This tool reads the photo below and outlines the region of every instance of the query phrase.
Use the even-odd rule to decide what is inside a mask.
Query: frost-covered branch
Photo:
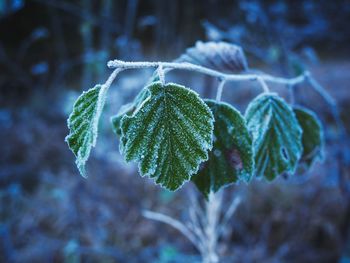
[[[181,222],[169,216],[160,213],[147,210],[146,210],[144,211],[143,212],[143,216],[146,218],[157,221],[162,222],[171,226],[181,232],[184,236],[188,238],[195,247],[200,251],[204,250],[203,249],[200,245],[198,241],[191,231]]]
[[[222,191],[216,193],[210,192],[208,201],[206,204],[206,224],[204,228],[206,249],[206,253],[203,256],[203,261],[206,263],[212,263],[219,262],[219,258],[217,254],[217,250],[219,234],[219,231],[218,231],[220,223],[219,221],[221,212],[222,201],[223,201]]]
[[[236,197],[232,202],[228,209],[226,211],[222,220],[222,224],[220,226],[219,235],[221,235],[223,234],[225,229],[228,225],[229,221],[235,212],[237,208],[241,202],[241,198],[240,197]]]
[[[148,68],[156,68],[160,66],[164,68],[170,69],[174,69],[192,71],[207,75],[218,78],[225,82],[232,81],[257,81],[261,80],[261,81],[274,83],[288,85],[295,85],[304,81],[306,76],[310,73],[306,72],[298,77],[286,79],[288,78],[275,77],[267,74],[228,74],[201,66],[186,62],[129,62],[118,60],[112,60],[107,63],[109,68],[137,69]]]
[[[222,96],[223,88],[226,82],[226,80],[222,79],[224,80],[221,80],[218,86],[216,98],[217,101],[220,101]]]
[[[335,121],[339,131],[340,139],[343,139],[345,136],[345,129],[342,121],[340,115],[337,103],[333,97],[329,94],[323,86],[319,83],[309,74],[306,75],[306,80],[311,87],[323,98],[330,107],[331,108],[331,112]]]
[[[269,92],[269,89],[264,79],[260,77],[258,77],[257,80],[261,86],[264,91],[265,92]]]
[[[105,83],[103,84],[104,88],[108,89],[111,85],[119,73],[125,69],[120,68],[116,68],[111,74]]]
[[[306,81],[310,84],[313,89],[321,95],[330,106],[336,106],[337,104],[334,98],[317,82],[310,74],[306,74]]]
[[[306,71],[302,74],[293,78],[288,78],[278,77],[263,73],[252,73],[230,74],[225,73],[202,66],[186,62],[133,62],[118,60],[112,60],[107,63],[108,68],[124,69],[123,70],[129,69],[158,68],[158,72],[160,72],[160,79],[163,80],[164,74],[173,69],[192,71],[217,78],[220,80],[217,95],[220,100],[221,98],[223,87],[228,81],[257,81],[266,93],[270,91],[266,83],[272,83],[286,85],[291,91],[295,85],[306,82],[318,93],[322,96],[322,97],[332,109],[332,113],[337,123],[340,133],[343,133],[343,125],[340,119],[337,104],[330,94],[314,79],[309,71]]]
[[[331,113],[335,121],[338,130],[338,134],[337,139],[340,144],[344,143],[346,140],[346,130],[344,126],[343,122],[341,118],[339,108],[334,98],[325,90],[323,86],[314,79],[311,75],[307,75],[307,81],[312,88],[324,99],[331,109]],[[346,157],[347,153],[347,148],[346,147],[342,148],[337,148],[337,155],[338,165],[340,169],[338,172],[338,177],[339,177],[338,181],[339,187],[346,196],[350,197],[350,187],[347,182],[348,180],[347,176],[348,176],[347,168],[349,164],[348,158]]]
[[[160,82],[164,85],[165,83],[165,75],[162,64],[161,63],[157,69],[157,74],[158,72]]]

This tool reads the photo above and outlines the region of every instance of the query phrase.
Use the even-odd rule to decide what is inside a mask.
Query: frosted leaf
[[[205,42],[197,41],[195,47],[188,48],[185,54],[181,55],[177,62],[187,62],[199,65],[216,70],[227,73],[235,73],[245,71],[249,68],[242,48],[236,45],[231,44],[224,42]]]
[[[316,115],[311,111],[307,109],[299,107],[295,107],[294,112],[299,123],[303,131],[302,138],[303,151],[301,159],[301,162],[305,164],[309,167],[318,159],[322,160],[323,156],[324,139],[322,127],[320,122]]]
[[[277,176],[283,173],[294,173],[297,163],[301,156],[302,152],[302,141],[301,143],[302,132],[301,128],[292,109],[288,105],[285,101],[276,94],[261,94],[251,102],[248,107],[245,115],[247,122],[248,128],[252,134],[253,138],[253,143],[255,158],[256,175],[259,177],[263,176],[269,180],[273,180]]]
[[[208,161],[202,164],[198,174],[192,177],[192,179],[200,191],[207,197],[210,191],[216,192],[223,186],[242,180],[248,182],[253,174],[254,166],[252,140],[248,131],[244,118],[240,113],[240,112],[227,103],[221,102],[217,102],[213,100],[205,100],[205,101],[212,111],[215,119],[214,128],[214,136],[216,139],[213,144],[213,148],[209,155]]]
[[[69,147],[76,156],[76,164],[82,176],[86,177],[85,164],[89,157],[91,150],[91,148],[95,146],[97,136],[99,119],[105,103],[107,87],[102,85],[96,85],[95,87],[82,94],[76,101],[73,107],[73,110],[69,117],[67,122],[70,133],[65,139]]]
[[[208,150],[212,148],[213,121],[213,117],[211,112],[207,105],[201,100],[195,92],[182,86],[176,84],[170,83],[164,86],[159,82],[155,82],[146,87],[150,95],[150,99],[144,101],[138,110],[134,111],[132,115],[124,115],[121,122],[121,138],[124,146],[121,150],[127,161],[137,161],[139,164],[139,171],[142,176],[148,176],[155,179],[156,183],[170,190],[176,190],[194,174],[198,171],[199,165],[208,158]]]

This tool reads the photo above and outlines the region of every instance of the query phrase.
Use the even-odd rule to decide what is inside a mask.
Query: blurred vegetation
[[[89,166],[89,180],[82,179],[75,168],[73,156],[64,142],[67,132],[66,119],[74,100],[80,92],[104,81],[110,72],[106,66],[107,60],[117,58],[128,60],[173,60],[197,40],[223,40],[241,45],[245,51],[251,68],[259,68],[278,75],[295,76],[305,69],[309,69],[338,102],[347,133],[350,128],[349,108],[350,32],[350,2],[340,0],[327,1],[309,0],[299,2],[290,0],[248,1],[211,0],[173,1],[104,0],[100,1],[84,0],[0,0],[0,135],[2,139],[0,159],[0,262],[195,262],[199,260],[196,250],[173,229],[141,217],[142,209],[153,209],[181,218],[189,216],[183,212],[188,203],[187,193],[191,185],[175,193],[170,193],[155,186],[147,179],[138,177],[135,166],[125,164],[118,151],[117,141],[109,127],[109,117],[133,97],[150,76],[152,72],[124,73],[112,88],[104,119],[101,124],[101,136]],[[306,104],[320,114],[327,131],[327,154],[324,163],[315,165],[309,174],[299,173],[287,180],[281,179],[269,184],[256,180],[250,185],[240,185],[229,188],[227,192],[242,196],[242,202],[225,237],[226,241],[219,252],[225,262],[350,262],[350,198],[349,181],[350,143],[348,134],[338,140],[339,131],[325,102],[317,95],[299,86],[295,98],[298,104]],[[206,97],[214,97],[215,81],[205,77],[191,76],[185,73],[175,73],[168,77],[192,87]],[[243,110],[247,102],[257,94],[257,89],[241,84],[231,84],[225,89],[224,98]],[[276,87],[272,87],[283,95],[288,96]],[[226,203],[232,201],[227,194]],[[346,153],[341,158],[340,149]]]

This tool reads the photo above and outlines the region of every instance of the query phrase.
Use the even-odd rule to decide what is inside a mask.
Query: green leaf
[[[263,94],[254,99],[249,105],[245,114],[247,122],[248,128],[252,134],[253,138],[253,143],[255,158],[255,163],[256,173],[258,177],[263,176],[269,180],[273,180],[277,176],[283,173],[294,173],[297,163],[301,156],[302,152],[302,142],[301,144],[302,131],[293,111],[283,99],[276,94],[267,93],[269,94]]]
[[[195,92],[182,86],[176,84],[170,83],[164,86],[159,82],[155,82],[146,87],[150,94],[150,98],[144,101],[138,109],[134,111],[131,116],[124,115],[121,122],[122,141],[124,146],[121,150],[127,162],[133,160],[139,162],[139,170],[142,176],[148,176],[155,179],[158,184],[170,190],[176,190],[194,174],[198,171],[199,165],[208,158],[208,151],[212,146],[213,122],[213,117],[211,112],[207,105],[201,100]]]
[[[251,178],[254,168],[252,141],[246,125],[244,117],[240,113],[240,112],[227,103],[221,102],[217,102],[213,100],[204,100],[212,111],[215,119],[214,128],[214,139],[213,148],[209,155],[208,161],[202,164],[198,173],[191,178],[202,193],[207,197],[211,191],[215,192],[224,186],[242,180],[248,182]]]
[[[303,151],[301,159],[302,163],[305,163],[307,167],[310,167],[317,159],[322,160],[323,158],[323,152],[324,140],[322,127],[320,122],[315,113],[307,109],[299,107],[295,107],[294,112],[299,123],[303,131],[302,138]]]
[[[82,176],[86,177],[85,164],[89,157],[91,150],[91,148],[95,146],[98,130],[98,122],[104,106],[106,97],[107,88],[102,85],[96,85],[95,87],[82,94],[76,101],[73,107],[73,110],[69,117],[67,122],[70,133],[65,139],[69,147],[76,156],[76,164]]]

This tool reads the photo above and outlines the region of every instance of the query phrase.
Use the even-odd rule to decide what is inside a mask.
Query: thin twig
[[[180,63],[178,62],[127,62],[119,60],[112,60],[107,63],[107,66],[111,68],[136,69],[146,68],[153,67],[159,67],[160,64],[165,68],[169,68],[173,69],[193,71],[214,77],[219,78],[226,81],[255,81],[259,78],[266,82],[288,85],[295,85],[304,81],[305,79],[305,73],[297,77],[288,79],[286,78],[275,77],[267,74],[228,74],[224,73],[211,69],[202,66],[189,63],[185,62]]]
[[[218,86],[216,98],[217,101],[221,101],[221,99],[223,91],[224,86],[226,82],[226,80],[225,79],[221,79],[219,84]]]
[[[125,69],[119,68],[118,68],[114,70],[108,78],[106,82],[103,85],[104,88],[107,89],[111,86],[112,83],[120,72],[124,70]]]
[[[205,215],[203,210],[197,199],[194,194],[193,189],[194,188],[190,188],[189,192],[190,202],[189,211],[188,209],[189,216],[189,220],[187,224],[188,226],[196,236],[198,241],[201,248],[200,252],[203,257],[205,255],[207,250],[205,245],[207,240],[205,236],[204,230],[205,220]]]
[[[294,85],[287,85],[288,90],[289,94],[289,101],[291,105],[294,105],[295,103],[295,94]]]
[[[171,226],[181,232],[184,236],[188,238],[195,247],[200,251],[201,251],[201,249],[198,242],[196,238],[190,230],[181,222],[169,216],[159,213],[147,210],[146,210],[142,213],[145,218],[146,218],[162,222]]]
[[[322,96],[331,109],[331,112],[335,121],[337,126],[338,126],[340,140],[344,139],[346,134],[344,125],[341,119],[338,106],[337,103],[333,97],[323,88],[321,84],[320,84],[309,74],[307,74],[306,77],[307,82],[309,83],[312,88]]]
[[[271,92],[270,91],[266,83],[263,79],[264,78],[258,77],[257,80],[265,93]]]
[[[307,80],[311,87],[322,96],[331,109],[331,113],[335,121],[338,130],[338,134],[337,139],[340,145],[346,141],[346,130],[343,122],[341,118],[339,108],[334,98],[324,89],[322,85],[317,82],[309,73],[307,76]],[[338,171],[338,181],[339,187],[344,194],[348,197],[350,196],[350,189],[347,185],[347,169],[344,167],[348,167],[349,163],[347,162],[346,153],[347,149],[338,147],[336,150],[336,152],[338,163],[339,168],[340,166],[340,171]]]
[[[222,202],[222,191],[215,193],[211,191],[209,194],[209,199],[206,205],[206,217],[207,221],[204,229],[205,237],[206,250],[203,256],[203,261],[207,263],[212,263],[220,261],[217,254],[217,248],[219,235],[218,230],[219,220]]]
[[[187,226],[196,237],[197,243],[198,241],[198,246],[199,250],[202,255],[205,254],[206,249],[204,248],[206,247],[205,245],[206,239],[204,235],[203,230],[202,228],[194,224],[195,223],[191,220],[186,223]]]
[[[337,103],[336,102],[334,98],[332,98],[330,94],[314,79],[308,72],[306,75],[306,79],[307,81],[315,91],[319,93],[325,100],[330,106],[336,106]]]
[[[240,197],[236,197],[230,205],[228,209],[224,215],[223,219],[222,220],[219,232],[219,235],[222,235],[224,231],[227,226],[230,219],[235,212],[237,208],[241,202],[241,198]]]
[[[190,207],[195,213],[196,217],[198,220],[198,224],[201,226],[203,226],[203,221],[205,217],[205,215],[203,211],[202,207],[198,201],[194,193],[192,187],[189,192],[189,197],[191,205]]]
[[[157,70],[157,71],[159,78],[159,79],[163,86],[164,84],[165,86],[165,76],[162,64],[160,64]]]

